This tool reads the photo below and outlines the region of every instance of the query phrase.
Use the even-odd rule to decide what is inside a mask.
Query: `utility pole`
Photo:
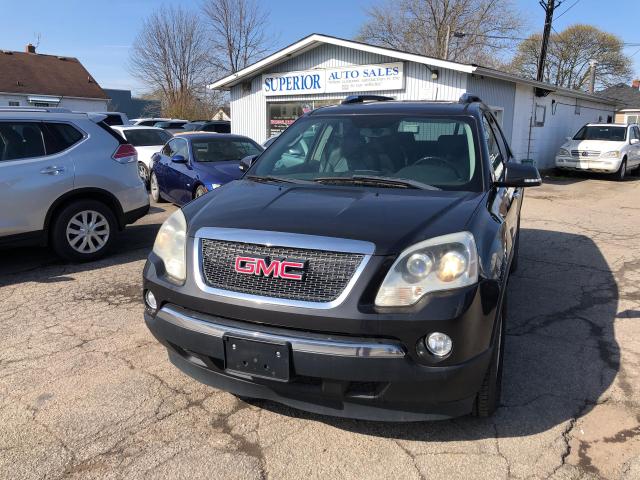
[[[447,25],[446,34],[446,36],[444,48],[444,60],[448,60],[449,56],[449,50],[450,32],[451,29],[450,25]]]
[[[552,24],[554,10],[562,4],[562,1],[558,0],[546,0],[546,4],[543,0],[540,0],[539,3],[545,11],[545,22],[544,26],[542,44],[537,71],[537,81],[542,81],[543,79],[544,66],[546,58],[547,50]]]
[[[590,63],[590,74],[589,91],[590,93],[594,93],[595,89],[596,73],[597,65],[597,61],[595,60],[591,60]]]

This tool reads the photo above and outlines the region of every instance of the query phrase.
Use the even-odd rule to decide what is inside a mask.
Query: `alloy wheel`
[[[79,253],[86,254],[94,253],[100,250],[106,245],[110,235],[110,228],[109,223],[103,214],[94,210],[86,210],[78,212],[69,221],[66,228],[66,238],[69,246]]]

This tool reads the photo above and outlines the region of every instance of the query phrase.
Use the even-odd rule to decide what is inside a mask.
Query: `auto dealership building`
[[[490,68],[442,60],[318,34],[312,34],[246,68],[213,83],[210,88],[230,91],[230,104],[233,133],[242,134],[261,142],[282,131],[303,113],[321,106],[338,103],[348,95],[361,94],[385,95],[400,100],[455,101],[465,92],[477,95],[495,112],[517,160],[532,159],[539,168],[553,168],[554,155],[567,136],[572,135],[585,123],[613,121],[616,101],[523,78]]]

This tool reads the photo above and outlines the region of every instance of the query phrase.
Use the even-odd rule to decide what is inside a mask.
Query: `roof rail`
[[[459,101],[459,103],[462,104],[476,103],[477,102],[482,103],[482,99],[478,96],[470,93],[464,93],[460,96]]]
[[[391,101],[395,98],[385,96],[375,95],[350,95],[345,98],[340,104],[346,104],[363,103],[366,101]]]
[[[58,107],[29,107],[27,106],[23,107],[15,106],[13,107],[0,107],[0,112],[36,112],[59,113],[73,113],[70,109]]]

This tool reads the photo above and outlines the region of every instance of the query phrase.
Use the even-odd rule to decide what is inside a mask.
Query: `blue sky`
[[[144,18],[163,3],[159,0],[30,0],[26,1],[0,0],[0,16],[2,23],[0,30],[0,49],[22,50],[27,43],[35,41],[40,33],[39,52],[78,57],[103,87],[132,89],[137,92],[144,91],[144,85],[133,79],[126,68],[129,51]],[[271,25],[278,42],[277,47],[284,46],[314,32],[349,38],[355,35],[364,18],[363,12],[373,2],[362,0],[324,0],[315,4],[298,0],[271,0],[265,3],[271,11]],[[554,28],[559,31],[572,23],[591,23],[604,30],[616,33],[626,42],[640,43],[639,17],[640,7],[637,0],[582,0],[563,14],[576,0],[565,0],[558,10]],[[537,0],[515,0],[528,22],[523,35],[542,29],[544,14]],[[640,77],[640,47],[630,47],[625,50],[630,55],[637,52],[633,58],[636,77]],[[181,5],[197,8],[200,0],[182,0]]]

